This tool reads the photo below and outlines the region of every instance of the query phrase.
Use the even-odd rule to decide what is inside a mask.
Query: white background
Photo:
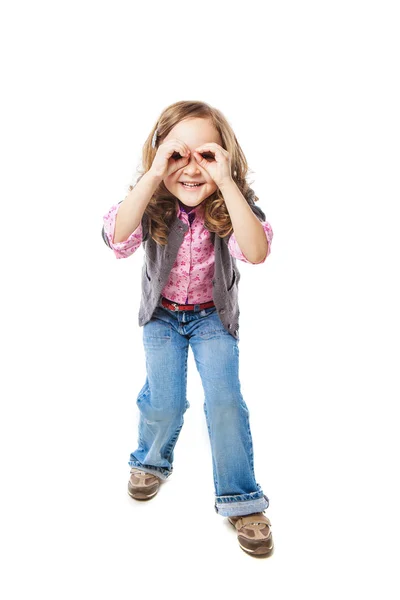
[[[1,10],[2,92],[1,98],[2,308],[2,348],[1,484],[2,598],[83,598],[185,598],[213,593],[216,597],[247,598],[398,598],[399,526],[398,462],[399,346],[399,21],[395,2],[150,2],[14,2]],[[262,266],[237,262],[240,270],[240,362],[242,391],[250,412],[257,478],[268,498],[276,553],[265,561],[252,558],[239,549],[234,528],[215,512],[211,457],[203,408],[203,391],[191,351],[188,366],[188,412],[175,452],[174,474],[150,503],[138,503],[127,495],[129,453],[136,448],[137,396],[146,376],[141,331],[137,323],[143,250],[119,261],[101,239],[102,216],[125,195],[141,157],[141,147],[163,108],[179,100],[203,100],[220,109],[229,120],[247,157],[254,189],[274,233],[270,256]]]

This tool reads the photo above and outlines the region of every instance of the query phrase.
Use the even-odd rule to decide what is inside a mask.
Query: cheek
[[[164,178],[163,182],[166,188],[170,191],[171,187],[173,187],[174,183],[171,177],[169,177],[165,179]]]

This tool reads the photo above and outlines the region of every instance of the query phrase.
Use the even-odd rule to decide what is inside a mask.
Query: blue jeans
[[[161,306],[161,298],[151,320],[143,326],[143,343],[145,351],[147,375],[145,383],[139,393],[136,403],[140,411],[138,434],[138,447],[130,456],[129,465],[154,474],[163,479],[167,479],[173,471],[174,448],[183,425],[183,416],[189,405],[186,396],[188,347],[190,343],[202,382],[205,397],[204,408],[211,447],[215,497],[214,507],[217,513],[225,517],[261,512],[269,506],[269,500],[255,479],[252,440],[249,422],[249,411],[241,394],[239,378],[239,354],[238,341],[225,330],[215,307],[202,309],[197,304],[193,311],[174,311]]]

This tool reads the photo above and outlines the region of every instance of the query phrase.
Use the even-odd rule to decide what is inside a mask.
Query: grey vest
[[[147,216],[145,212],[142,218],[143,238],[142,244],[144,248],[145,254],[142,268],[141,297],[138,319],[139,326],[143,326],[151,319],[156,307],[161,305],[162,290],[168,281],[170,273],[187,230],[189,226],[176,216],[175,221],[171,225],[166,246],[162,246],[156,243],[148,233]],[[211,240],[214,246],[215,260],[214,276],[212,281],[213,289],[213,299],[217,312],[226,331],[239,341],[239,319],[238,284],[241,276],[236,263],[236,259],[229,253],[228,242],[231,234],[223,238],[210,231]],[[255,214],[260,221],[265,221],[265,215],[261,209],[255,205],[253,198],[254,193],[252,189],[247,201]],[[102,234],[104,242],[109,246],[103,225]]]

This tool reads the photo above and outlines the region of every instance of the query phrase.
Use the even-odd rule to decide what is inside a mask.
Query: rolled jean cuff
[[[135,461],[131,460],[127,462],[129,463],[130,467],[137,468],[145,472],[155,475],[161,479],[166,480],[172,473],[172,471],[168,471],[167,469],[160,467],[152,466],[154,467],[146,467],[141,464],[142,463]]]
[[[269,507],[269,500],[267,496],[263,494],[263,493],[259,485],[259,491],[252,493],[227,496],[216,496],[214,508],[218,515],[227,517],[232,516],[240,516],[250,514],[257,512],[261,512]]]

